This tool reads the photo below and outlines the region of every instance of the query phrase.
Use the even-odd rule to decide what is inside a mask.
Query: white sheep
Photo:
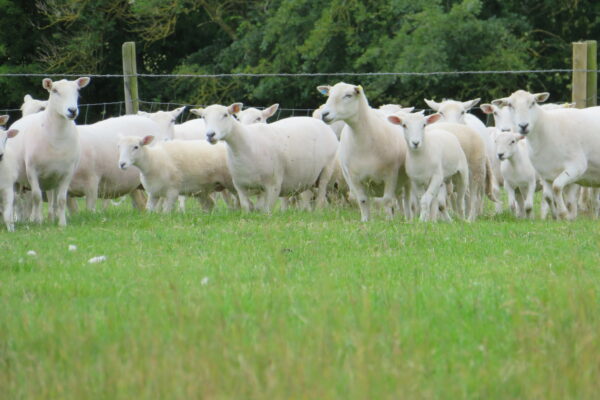
[[[406,145],[402,135],[402,129],[388,122],[381,112],[370,107],[362,87],[340,82],[333,86],[320,86],[316,89],[329,98],[321,111],[322,120],[329,124],[339,121],[346,123],[340,138],[339,158],[344,176],[350,188],[351,192],[358,202],[361,213],[361,221],[366,222],[370,217],[370,208],[369,199],[374,194],[383,194],[383,202],[388,218],[393,218],[394,206],[397,202],[397,194],[403,193],[405,216],[410,217],[410,183],[404,167],[406,152]]]
[[[205,133],[206,127],[203,119],[199,118],[191,119],[181,124],[175,124],[173,128],[174,130],[173,138],[180,140],[205,140]]]
[[[243,110],[239,112],[236,116],[241,123],[246,125],[256,123],[266,123],[268,119],[276,113],[279,107],[279,104],[274,104],[262,110],[259,110],[255,108],[251,107]]]
[[[154,146],[148,146],[154,140],[154,136],[149,135],[142,138],[135,136],[125,136],[120,138],[118,146],[119,150],[119,167],[124,170],[134,165],[140,171],[142,184],[148,193],[147,210],[156,212],[160,199],[163,212],[170,212],[179,195],[187,195],[197,197],[200,203],[207,211],[212,209],[213,203],[209,196],[211,193],[225,189],[234,190],[232,179],[227,166],[227,152],[224,144],[213,146],[204,140],[189,141],[177,140],[161,142]]]
[[[469,113],[472,108],[479,103],[480,99],[478,98],[462,102],[448,99],[439,103],[432,100],[424,99],[427,105],[443,117],[439,121],[464,124],[476,131],[480,136],[484,143],[487,156],[490,163],[492,174],[493,172],[492,189],[494,197],[498,198],[500,193],[499,187],[502,183],[502,177],[500,169],[500,164],[495,155],[493,143],[490,133],[483,122],[475,116]],[[502,202],[495,202],[495,210],[497,214],[502,211]]]
[[[83,77],[73,81],[63,80],[55,82],[47,78],[43,80],[43,87],[50,93],[46,110],[26,116],[15,122],[11,127],[19,130],[22,133],[13,139],[19,172],[18,182],[32,190],[32,202],[31,221],[42,222],[42,190],[48,191],[49,200],[49,214],[51,218],[58,217],[59,226],[66,226],[66,200],[68,187],[80,157],[79,135],[74,121],[78,114],[78,100],[79,90],[88,85],[90,78]]]
[[[345,126],[345,122],[340,120],[341,121],[336,121],[328,124],[329,126],[334,132],[339,141],[342,131]],[[319,107],[320,108],[314,110],[312,114],[312,117],[317,119],[322,120],[321,113],[322,109],[325,107],[325,103]]]
[[[162,127],[152,120],[146,117],[134,115],[124,115],[124,116],[109,118],[90,125],[78,125],[77,128],[80,136],[81,150],[81,158],[69,187],[69,195],[75,197],[86,196],[86,208],[90,211],[95,210],[97,199],[114,199],[129,194],[135,208],[144,209],[145,205],[145,199],[142,193],[137,190],[141,184],[139,173],[133,169],[125,171],[118,168],[118,157],[117,146],[120,135],[136,136],[141,138],[150,134],[157,138],[157,142],[167,140],[172,133],[171,127],[163,125]],[[71,202],[70,206],[71,212],[75,209]]]
[[[17,161],[13,149],[7,145],[7,140],[14,137],[20,132],[15,129],[6,130],[2,128],[0,130],[0,199],[2,203],[2,213],[4,222],[8,231],[10,232],[14,231],[13,206],[14,208],[14,185],[18,177]],[[9,118],[7,114],[0,116],[0,125],[5,125]]]
[[[43,111],[47,107],[48,101],[44,101],[35,99],[30,95],[28,94],[24,96],[23,103],[20,108],[23,116],[34,114],[38,112]]]
[[[527,146],[522,135],[519,135],[512,132],[502,132],[495,135],[495,144],[497,156],[501,163],[501,170],[504,181],[504,186],[507,192],[509,207],[515,216],[533,218],[533,207],[534,195],[536,188],[536,172],[529,158]],[[542,211],[542,218],[545,218],[546,211]]]
[[[585,186],[600,187],[600,108],[576,109],[569,108],[545,110],[538,105],[549,98],[549,93],[532,94],[523,90],[518,90],[506,98],[495,100],[492,104],[509,107],[512,121],[518,132],[527,138],[531,162],[542,179],[552,183],[552,188],[559,218],[572,219],[576,217],[577,209],[577,201],[573,202],[568,210],[563,197],[563,191],[567,185],[575,183]],[[567,189],[568,192],[572,192],[576,189]],[[567,198],[573,197],[567,192]]]
[[[278,196],[288,196],[299,193],[317,186],[318,192],[316,202],[318,208],[326,203],[326,190],[333,171],[334,158],[338,143],[333,132],[321,121],[308,117],[291,117],[269,124],[242,125],[234,116],[243,108],[240,102],[227,107],[220,105],[213,105],[203,109],[195,109],[190,111],[204,118],[207,126],[207,139],[212,143],[222,140],[227,144],[228,156],[228,163],[243,211],[249,211],[253,207],[248,197],[256,193],[259,197],[257,207],[265,212],[270,212]]]
[[[170,140],[174,139],[175,135],[175,126],[178,118],[181,114],[185,110],[186,106],[183,106],[170,111],[158,111],[151,113],[140,111],[139,110],[138,115],[148,118],[158,124],[162,131],[168,132],[167,137],[163,140]],[[161,140],[160,137],[156,139]]]
[[[439,207],[446,219],[450,219],[445,204],[438,204],[438,198],[440,191],[445,192],[445,183],[452,182],[457,194],[456,202],[458,215],[464,219],[465,215],[465,195],[468,189],[469,173],[467,159],[457,138],[453,133],[431,126],[426,131],[425,127],[440,119],[442,115],[434,114],[426,117],[418,113],[414,114],[399,113],[386,117],[390,122],[403,127],[404,136],[408,150],[405,164],[406,172],[411,180],[412,191],[419,201],[420,205],[420,221],[429,221],[431,214],[435,215]]]

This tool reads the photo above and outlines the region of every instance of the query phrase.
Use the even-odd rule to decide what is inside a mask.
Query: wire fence
[[[516,75],[539,74],[571,74],[575,72],[591,72],[598,73],[600,70],[588,69],[562,69],[499,70],[477,71],[442,71],[420,72],[405,71],[397,72],[327,72],[305,73],[234,73],[212,74],[161,74],[141,73],[133,75],[118,74],[32,73],[0,73],[0,78],[34,77],[71,78],[85,76],[92,78],[121,79],[133,76],[138,78],[189,79],[206,79],[283,78],[330,77],[401,77],[405,76],[420,77],[476,75]],[[80,104],[80,115],[77,121],[80,124],[88,124],[111,117],[125,115],[125,101],[115,101]],[[197,104],[176,102],[154,101],[139,99],[140,110],[151,112],[161,110],[168,111],[185,105],[187,110],[191,108],[206,107],[208,104]],[[289,108],[281,107],[274,116],[273,120],[291,116],[311,116],[315,108]],[[20,118],[20,109],[14,108],[0,109],[0,113],[13,115],[18,113]],[[195,117],[190,113],[186,112],[180,115],[179,122],[183,122]],[[259,106],[258,110],[266,107]]]

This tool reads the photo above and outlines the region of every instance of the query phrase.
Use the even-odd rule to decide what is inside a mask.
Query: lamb
[[[533,94],[523,90],[518,90],[506,98],[495,100],[491,103],[500,106],[508,106],[513,124],[517,127],[519,133],[526,136],[532,164],[543,180],[552,183],[552,188],[559,218],[566,219],[574,219],[577,211],[577,202],[571,203],[570,211],[566,207],[563,196],[564,187],[574,183],[591,187],[600,187],[600,108],[574,109],[570,108],[545,110],[538,105],[548,99],[549,92]]]
[[[321,111],[321,118],[330,125],[338,120],[347,123],[343,129],[340,140],[339,157],[344,177],[359,205],[361,213],[361,221],[366,222],[370,217],[369,199],[372,194],[383,191],[383,201],[388,220],[394,216],[394,206],[397,202],[397,194],[403,191],[405,216],[410,217],[410,183],[404,167],[406,155],[406,147],[401,128],[388,122],[380,112],[370,107],[362,87],[340,82],[333,86],[320,86],[316,89],[329,98]]]
[[[33,99],[31,95],[28,94],[24,96],[23,103],[21,107],[22,116],[33,114],[42,111],[47,107],[48,101],[44,101],[35,99]]]
[[[142,138],[135,136],[125,136],[120,138],[118,146],[119,150],[119,160],[118,164],[121,169],[126,170],[133,165],[139,169],[142,183],[148,194],[147,210],[156,212],[160,199],[163,212],[170,212],[179,195],[189,195],[197,197],[202,206],[208,211],[212,209],[213,203],[209,196],[213,192],[225,189],[234,190],[233,183],[227,165],[227,152],[224,144],[213,146],[204,140],[189,141],[179,140],[166,141],[159,143],[155,146],[148,146],[155,140],[154,136],[149,135]]]
[[[261,111],[251,107],[241,111],[237,114],[237,118],[241,123],[246,125],[256,123],[266,123],[268,119],[276,113],[279,107],[279,104],[274,104]]]
[[[289,196],[317,186],[318,192],[316,202],[318,208],[324,205],[327,185],[333,171],[334,158],[337,147],[337,141],[333,132],[321,121],[308,117],[294,117],[283,119],[271,124],[261,124],[243,125],[233,117],[242,109],[242,103],[235,103],[227,107],[220,105],[212,105],[204,109],[193,109],[191,112],[204,118],[207,125],[207,140],[213,144],[221,140],[227,144],[228,163],[243,211],[249,212],[252,207],[249,196],[255,194],[259,195],[257,207],[266,213],[270,213],[278,196]]]
[[[79,90],[87,85],[91,80],[87,77],[81,77],[74,81],[62,80],[55,82],[48,78],[43,80],[43,87],[50,93],[47,108],[43,111],[23,117],[11,126],[21,132],[14,142],[18,168],[19,172],[18,183],[31,188],[33,202],[30,220],[41,223],[43,218],[42,211],[42,190],[46,190],[52,203],[48,213],[52,219],[57,215],[59,227],[66,226],[66,200],[68,187],[80,157],[80,148],[79,137],[74,120],[78,115],[78,108],[77,103]]]
[[[10,232],[14,231],[13,209],[14,205],[14,185],[18,178],[17,161],[12,148],[6,144],[9,139],[14,137],[20,132],[15,129],[4,130],[0,128],[0,199],[2,202],[2,213],[4,222],[8,231]],[[0,125],[5,125],[9,118],[7,114],[0,116]]]
[[[118,157],[117,148],[119,136],[123,135],[143,137],[147,135],[153,135],[159,140],[166,140],[172,133],[169,126],[161,127],[149,118],[135,115],[126,115],[118,117],[111,118],[89,125],[77,125],[81,146],[81,158],[69,187],[69,195],[75,197],[86,196],[86,209],[94,212],[98,198],[113,199],[129,194],[135,208],[144,209],[145,205],[145,197],[137,190],[141,184],[139,173],[133,170],[124,171],[118,168]],[[70,209],[72,212],[77,208],[70,204]]]
[[[436,214],[438,207],[437,201],[440,191],[445,191],[445,183],[452,182],[457,194],[457,211],[460,217],[464,219],[465,194],[468,189],[469,173],[467,159],[456,136],[450,132],[431,126],[426,131],[425,127],[435,122],[441,118],[441,114],[433,114],[427,117],[418,113],[414,114],[397,113],[386,118],[395,125],[401,125],[404,129],[404,136],[408,150],[405,163],[406,172],[411,180],[412,191],[420,201],[420,221],[429,221],[431,214]],[[439,204],[440,210],[446,219],[450,219],[444,204]]]
[[[518,217],[522,217],[533,218],[533,207],[534,195],[536,188],[536,172],[529,158],[526,144],[523,140],[523,136],[510,132],[503,132],[495,135],[495,141],[497,157],[501,162],[501,170],[504,180],[504,186],[507,192],[509,206],[514,215]],[[545,218],[548,209],[542,211],[542,218]]]
[[[476,131],[480,136],[484,143],[487,156],[493,176],[492,183],[492,192],[495,198],[499,197],[499,187],[502,183],[502,177],[500,169],[500,164],[495,154],[493,143],[489,131],[480,119],[467,112],[480,102],[480,98],[475,99],[462,102],[453,100],[445,100],[439,103],[432,100],[424,99],[427,105],[435,111],[442,115],[441,121],[464,124]],[[497,214],[502,211],[502,202],[495,202],[495,210]],[[482,201],[481,206],[484,206]]]

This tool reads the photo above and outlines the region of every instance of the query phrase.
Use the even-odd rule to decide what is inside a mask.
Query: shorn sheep
[[[410,217],[410,184],[404,168],[406,148],[401,129],[387,121],[383,113],[370,107],[362,87],[340,82],[333,86],[318,86],[318,91],[329,97],[321,112],[321,117],[328,125],[342,120],[346,124],[341,134],[339,150],[338,154],[344,177],[359,205],[361,213],[361,221],[366,222],[370,217],[370,196],[383,193],[383,201],[388,220],[393,217],[398,193],[403,193],[405,215]]]
[[[2,203],[2,213],[4,222],[8,231],[10,232],[14,231],[13,209],[14,205],[14,185],[18,178],[17,161],[12,148],[7,145],[8,140],[16,136],[19,131],[15,129],[6,130],[0,127],[0,199]],[[4,126],[10,117],[7,114],[0,116],[0,126]]]
[[[326,189],[333,172],[334,158],[338,143],[333,132],[321,121],[308,117],[294,117],[283,119],[271,124],[262,124],[243,125],[234,116],[243,108],[240,102],[227,107],[220,105],[213,105],[203,109],[193,109],[191,112],[204,118],[207,126],[206,139],[212,143],[216,143],[221,140],[227,144],[228,156],[228,163],[243,211],[250,211],[252,207],[249,197],[254,194],[259,195],[257,207],[269,214],[278,196],[288,196],[299,193],[317,186],[318,190],[316,202],[317,207],[322,207],[326,201]]]
[[[32,114],[42,111],[47,107],[48,101],[44,101],[35,99],[30,95],[28,94],[24,96],[23,103],[21,107],[22,116],[26,116]]]
[[[529,149],[529,155],[533,165],[542,179],[551,183],[558,215],[561,219],[574,219],[577,212],[577,202],[571,202],[568,210],[564,202],[563,191],[567,185],[575,183],[585,186],[596,187],[600,186],[600,108],[596,107],[585,109],[555,109],[546,111],[538,104],[548,100],[549,93],[533,94],[523,90],[518,90],[506,98],[496,100],[492,103],[498,106],[508,106],[513,124],[521,135],[526,136]]]
[[[465,215],[465,195],[468,189],[469,174],[467,159],[456,136],[450,132],[431,126],[426,131],[425,127],[440,119],[441,115],[435,114],[425,117],[419,113],[413,114],[398,113],[387,117],[390,122],[403,127],[404,135],[408,150],[406,158],[406,171],[411,181],[412,191],[419,201],[421,221],[427,221],[437,214],[438,209],[448,221],[450,218],[445,204],[437,203],[440,190],[446,191],[445,183],[452,182],[457,195],[456,203],[458,215],[464,219]]]
[[[262,110],[259,110],[255,108],[251,107],[243,110],[239,112],[236,116],[241,123],[246,125],[250,124],[259,123],[266,123],[268,119],[274,115],[277,111],[279,107],[279,104],[274,104]]]
[[[49,214],[51,218],[58,217],[59,226],[66,226],[66,201],[68,187],[80,157],[79,135],[74,121],[78,114],[78,102],[79,90],[88,85],[90,78],[83,77],[73,81],[63,80],[55,82],[47,78],[43,80],[43,86],[50,94],[46,110],[23,117],[12,126],[22,133],[16,137],[15,145],[19,174],[18,183],[31,188],[33,204],[31,214],[31,221],[42,223],[42,190],[47,191],[50,201]]]
[[[119,167],[124,170],[134,165],[140,171],[142,184],[148,193],[147,210],[152,211],[157,211],[157,205],[161,206],[163,212],[170,212],[179,195],[188,195],[196,197],[205,210],[209,211],[213,207],[213,203],[209,196],[213,192],[225,189],[233,190],[233,184],[227,165],[225,144],[213,146],[204,140],[188,141],[177,140],[161,142],[154,146],[150,146],[155,136],[148,135],[142,138],[134,136],[125,136],[119,139]]]

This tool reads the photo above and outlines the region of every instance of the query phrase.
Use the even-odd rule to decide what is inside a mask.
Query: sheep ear
[[[89,84],[91,79],[88,77],[81,77],[76,80],[79,89],[86,87]]]
[[[27,102],[32,100],[33,99],[31,95],[27,94],[26,94],[23,99],[23,102]]]
[[[395,125],[402,125],[403,122],[401,118],[397,115],[388,115],[387,118],[389,122]]]
[[[143,116],[145,117],[150,116],[150,113],[143,111],[138,111],[137,114],[139,116]]]
[[[424,99],[425,102],[432,110],[437,111],[439,110],[440,104],[432,100]]]
[[[493,114],[494,111],[493,106],[492,104],[485,103],[480,106],[481,110],[486,114]]]
[[[50,78],[46,78],[42,80],[43,88],[44,88],[48,91],[50,91],[52,88],[53,83],[51,79]]]
[[[205,117],[204,116],[204,109],[202,108],[198,108],[194,109],[190,109],[189,112],[201,118]]]
[[[359,86],[356,86],[354,90],[357,95],[361,93],[361,91],[364,91],[361,85],[357,85]]]
[[[426,118],[426,123],[428,124],[432,124],[436,122],[441,118],[441,114],[437,113],[430,115],[427,117]]]
[[[499,107],[503,107],[508,105],[508,98],[506,97],[504,98],[492,100],[491,104],[496,106]]]
[[[152,135],[148,135],[144,137],[140,143],[142,146],[149,145],[153,141],[155,137]]]
[[[19,130],[15,129],[9,129],[7,132],[7,138],[12,138],[16,136],[19,132]]]
[[[410,113],[414,111],[414,107],[403,107],[405,108],[401,108],[401,111],[406,113]]]
[[[475,99],[463,102],[462,104],[465,110],[465,111],[470,109],[479,103],[481,101],[480,97]]]
[[[233,115],[238,113],[242,110],[243,104],[244,103],[232,103],[228,108],[228,110],[229,114]]]
[[[262,114],[265,119],[265,120],[269,118],[274,115],[277,111],[279,107],[279,103],[278,105],[277,103],[272,105],[266,109],[262,111]]]
[[[325,85],[320,85],[322,86],[317,86],[317,90],[323,95],[328,96],[330,92],[331,86]]]
[[[544,102],[548,99],[550,94],[547,92],[544,92],[540,93],[534,94],[535,101],[538,103],[540,103]]]
[[[0,118],[0,125],[4,125],[8,122],[9,118],[9,115],[1,115]]]
[[[183,112],[185,110],[186,106],[182,106],[182,107],[177,108],[172,111],[171,112],[172,115],[174,119],[175,118],[179,117]]]

